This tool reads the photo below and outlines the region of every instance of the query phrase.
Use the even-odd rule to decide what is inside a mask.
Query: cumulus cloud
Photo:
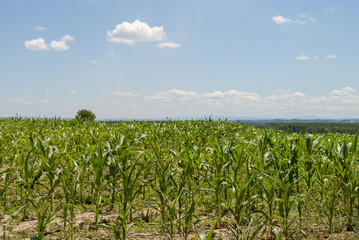
[[[336,55],[328,55],[327,54],[326,59],[335,59],[336,57]]]
[[[45,90],[46,93],[50,93],[52,91],[48,89]]]
[[[122,102],[119,97],[129,97],[139,95],[129,92],[114,92],[112,96],[105,101],[96,99],[77,103],[67,102],[53,102],[47,99],[40,98],[36,100],[31,101],[20,98],[7,98],[13,109],[26,109],[36,113],[36,109],[42,109],[47,106],[55,106],[56,109],[63,109],[63,116],[67,115],[69,107],[74,109],[74,111],[87,105],[92,107],[100,115],[101,111],[106,118],[111,117],[118,118],[119,114],[124,117],[145,118],[178,117],[184,116],[194,117],[214,115],[227,117],[234,116],[239,118],[244,117],[283,118],[356,118],[359,114],[359,96],[356,90],[349,86],[331,90],[326,94],[313,96],[299,91],[283,91],[279,90],[272,94],[264,95],[253,92],[248,92],[243,90],[233,89],[227,91],[199,92],[184,90],[172,89],[155,93],[144,97],[128,98]],[[77,93],[73,89],[72,93]]]
[[[237,98],[244,99],[252,101],[255,101],[260,99],[260,96],[256,93],[251,93],[244,91],[231,90],[229,91],[224,92],[224,95],[231,98]]]
[[[46,28],[41,26],[37,26],[32,29],[35,31],[42,31],[46,30]]]
[[[252,101],[256,101],[260,100],[260,96],[256,93],[251,93],[244,91],[231,90],[223,92],[219,91],[216,91],[212,93],[207,93],[199,94],[193,91],[187,91],[175,89],[170,90],[165,92],[159,92],[150,96],[146,97],[146,99],[151,100],[159,100],[172,101],[178,99],[182,101],[197,100],[204,100],[206,101],[212,99],[224,98],[228,101],[239,101],[243,100]]]
[[[138,97],[139,95],[134,93],[128,92],[123,92],[117,91],[113,94],[115,95],[123,97]]]
[[[276,16],[275,15],[272,19],[272,21],[273,21],[277,24],[289,23],[293,22],[293,20],[288,18],[286,18],[280,15]]]
[[[357,91],[353,88],[349,87],[345,87],[345,88],[338,90],[334,90],[329,93],[332,95],[341,96],[350,95],[356,92]]]
[[[121,43],[129,45],[134,45],[138,42],[147,42],[162,41],[166,35],[164,31],[164,26],[159,27],[155,26],[151,28],[147,23],[137,20],[131,23],[125,21],[117,25],[115,29],[111,31],[107,31],[107,40],[111,42]]]
[[[186,91],[182,90],[172,89],[173,90],[169,90],[168,93],[175,95],[184,96],[197,96],[197,93],[196,93],[192,91]]]
[[[287,93],[282,92],[279,94],[273,94],[266,98],[269,100],[296,100],[303,99],[307,98],[306,94],[305,94],[301,92]]]
[[[75,90],[69,90],[69,92],[67,93],[74,94],[78,92]]]
[[[294,97],[304,98],[307,96],[303,93],[299,92],[296,92],[291,95]]]
[[[329,117],[335,115],[330,109],[337,109],[336,115],[341,111],[343,113],[349,109],[352,109],[346,113],[353,114],[353,106],[359,105],[359,97],[356,93],[356,90],[350,87],[331,91],[328,96],[308,96],[302,92],[289,92],[279,91],[279,93],[263,96],[253,92],[240,91],[236,90],[223,91],[217,91],[210,93],[198,93],[191,91],[172,89],[168,91],[158,92],[150,96],[146,97],[147,101],[156,101],[156,106],[161,106],[161,109],[167,109],[167,111],[184,111],[186,116],[191,114],[189,109],[193,109],[193,114],[198,114],[202,111],[206,111],[204,115],[209,114],[219,114],[217,113],[235,115],[239,116],[245,114],[245,116],[288,117],[295,117],[303,113],[319,117]],[[357,107],[357,114],[359,114],[359,108]]]
[[[92,60],[91,63],[93,64],[97,64],[99,62],[96,60]]]
[[[74,37],[73,37],[69,35],[66,35],[63,37],[58,41],[53,41],[49,44],[46,44],[44,39],[42,38],[35,39],[33,40],[25,41],[25,43],[24,43],[26,48],[32,50],[38,50],[36,51],[43,50],[47,50],[51,49],[57,51],[62,51],[70,49],[70,47],[65,43],[74,41]]]
[[[40,38],[36,39],[27,41],[26,40],[24,44],[27,49],[39,51],[42,50],[48,50],[49,48],[48,44],[46,44],[44,39],[43,38]]]
[[[169,42],[161,42],[163,43],[159,43],[158,46],[160,48],[177,48],[181,47],[181,45],[177,43]]]
[[[330,92],[330,98],[329,96],[328,100],[336,104],[344,103],[347,104],[359,104],[359,96],[355,95],[356,91],[354,88],[349,87],[345,87],[343,88],[338,90],[334,90]]]
[[[176,98],[178,98],[181,100],[188,100],[197,97],[197,93],[196,93],[192,91],[187,91],[175,89],[171,89],[171,90],[164,92],[159,92],[153,95],[146,97],[146,99],[153,100],[161,100],[170,101]]]
[[[59,40],[62,42],[73,42],[75,40],[74,37],[73,37],[68,34],[64,36]]]
[[[213,98],[222,98],[226,95],[222,92],[220,91],[216,91],[212,93],[204,93],[203,95],[204,97]]]
[[[67,45],[67,42],[73,42],[75,38],[69,35],[66,35],[63,37],[58,41],[53,41],[50,43],[50,47],[54,50],[57,51],[63,51],[71,49],[69,48],[71,47]]]
[[[67,44],[66,46],[66,42],[58,41],[52,41],[50,44],[50,46],[53,50],[58,51],[62,51],[69,50],[70,48]]]

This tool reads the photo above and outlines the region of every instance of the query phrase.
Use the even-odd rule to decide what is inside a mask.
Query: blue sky
[[[359,16],[357,12],[359,5],[358,0],[221,0],[127,0],[2,0],[0,4],[0,117],[9,117],[17,115],[32,117],[74,117],[78,109],[91,109],[100,119],[117,118],[147,118],[215,116],[269,118],[353,118],[359,116],[359,47]]]

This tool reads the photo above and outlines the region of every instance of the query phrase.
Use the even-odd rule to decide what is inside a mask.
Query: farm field
[[[200,121],[170,121],[160,122],[140,121],[118,122],[98,122],[71,120],[4,118],[0,121],[0,228],[2,239],[204,239],[359,239],[359,212],[358,135],[332,133],[314,134],[287,133],[272,129],[262,129],[235,122],[204,120]]]

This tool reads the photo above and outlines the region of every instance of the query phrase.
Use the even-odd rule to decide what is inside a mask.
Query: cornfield
[[[22,119],[18,117],[0,119],[0,230],[2,239],[221,239],[283,239],[358,238],[359,216],[358,135],[331,134],[291,134],[271,129],[261,129],[234,122],[205,120],[199,121],[171,121],[159,122],[141,121],[119,122],[97,122],[51,119]],[[28,228],[18,228],[28,220],[34,223]],[[86,213],[92,213],[91,218],[78,221]]]

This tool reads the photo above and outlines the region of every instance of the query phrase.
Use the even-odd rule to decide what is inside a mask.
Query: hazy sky
[[[214,115],[244,117],[277,118],[344,118],[359,117],[359,23],[359,0],[153,0],[0,0],[0,118],[18,115],[32,117],[74,117],[78,109],[90,109],[100,118],[134,118],[193,117]]]

